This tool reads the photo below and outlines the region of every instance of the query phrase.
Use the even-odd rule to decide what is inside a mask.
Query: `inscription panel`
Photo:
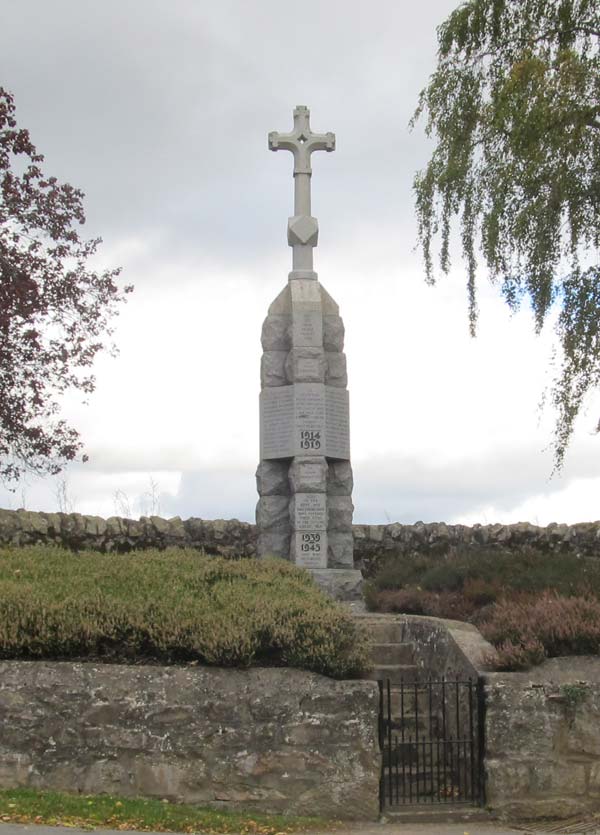
[[[349,422],[349,396],[347,390],[318,383],[297,383],[292,385],[266,388],[260,394],[260,440],[261,460],[267,460],[297,456],[316,455],[345,460],[350,460]]]
[[[298,309],[299,305],[293,307],[293,347],[322,347],[323,341],[323,328],[322,315],[320,309]]]
[[[261,460],[265,460],[291,457],[294,453],[294,386],[268,387],[260,393],[260,454]]]
[[[327,533],[324,531],[297,531],[294,536],[293,545],[293,557],[296,565],[306,568],[327,568]]]
[[[294,441],[294,455],[325,454],[325,388],[323,384],[317,383],[298,383],[293,386],[295,393],[295,418]]]
[[[301,478],[302,482],[308,484],[312,487],[313,485],[320,485],[324,480],[323,474],[324,468],[320,463],[304,463],[303,461],[301,471]]]
[[[350,460],[349,420],[349,394],[347,390],[331,386],[325,386],[326,412],[326,453],[327,457]]]
[[[292,527],[295,531],[325,531],[327,528],[326,495],[322,493],[296,493],[293,498],[293,517],[291,521]]]
[[[296,362],[296,372],[297,378],[310,378],[323,379],[321,370],[322,366],[322,362],[320,359],[312,358],[299,357]]]

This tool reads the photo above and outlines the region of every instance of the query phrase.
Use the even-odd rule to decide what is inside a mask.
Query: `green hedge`
[[[0,657],[6,659],[91,659],[122,663],[191,663],[225,666],[272,664],[297,667],[336,677],[360,676],[367,664],[366,639],[348,612],[318,591],[307,573],[282,560],[235,560],[207,557],[195,551],[175,549],[142,551],[121,555],[69,551],[41,546],[24,548],[0,548]]]

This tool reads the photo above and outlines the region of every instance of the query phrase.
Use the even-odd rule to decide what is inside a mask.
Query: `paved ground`
[[[336,835],[526,835],[502,824],[491,824],[472,821],[468,823],[435,823],[367,824],[347,830],[341,829],[336,831]]]
[[[335,835],[517,835],[518,831],[501,823],[495,824],[472,821],[468,823],[450,823],[446,824],[430,823],[412,824],[408,823],[396,824],[354,824],[347,829],[343,827],[335,830]],[[68,835],[89,835],[88,831],[73,828],[53,827],[38,825],[0,824],[0,835]],[[123,835],[123,833],[110,830],[96,830],[104,835]],[[155,835],[152,833],[144,833],[144,835]],[[156,833],[156,835],[164,835],[164,833]],[[521,829],[520,835],[525,835]]]
[[[353,825],[347,829],[342,828],[336,831],[336,835],[526,835],[522,832],[501,823],[495,823],[471,821],[467,823],[415,823],[371,824]]]

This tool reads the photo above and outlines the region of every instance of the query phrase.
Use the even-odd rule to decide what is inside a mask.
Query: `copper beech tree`
[[[66,391],[78,390],[87,395],[95,385],[90,369],[97,354],[104,349],[114,351],[109,322],[131,287],[119,288],[115,282],[119,269],[96,272],[88,267],[101,239],[83,240],[76,227],[84,223],[83,192],[42,173],[43,156],[37,152],[27,130],[17,126],[13,96],[0,86],[0,479],[10,486],[27,471],[54,474],[80,455],[82,446],[78,432],[60,417],[60,398]]]
[[[492,279],[498,279],[508,305],[515,310],[524,297],[530,302],[539,332],[552,310],[559,349],[551,397],[557,416],[554,443],[555,465],[561,467],[576,417],[588,392],[600,386],[600,5],[598,0],[467,0],[438,27],[438,65],[420,99],[415,118],[425,116],[427,133],[437,141],[427,167],[416,176],[415,187],[419,234],[428,280],[433,281],[433,239],[440,237],[439,261],[442,272],[449,272],[452,219],[458,216],[467,277],[471,331],[476,330],[476,266],[480,252]]]

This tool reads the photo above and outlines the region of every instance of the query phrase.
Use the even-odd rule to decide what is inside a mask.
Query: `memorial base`
[[[351,602],[363,602],[363,594],[362,590],[363,580],[361,572],[355,569],[309,569],[309,572],[320,589],[331,597],[338,601]]]

